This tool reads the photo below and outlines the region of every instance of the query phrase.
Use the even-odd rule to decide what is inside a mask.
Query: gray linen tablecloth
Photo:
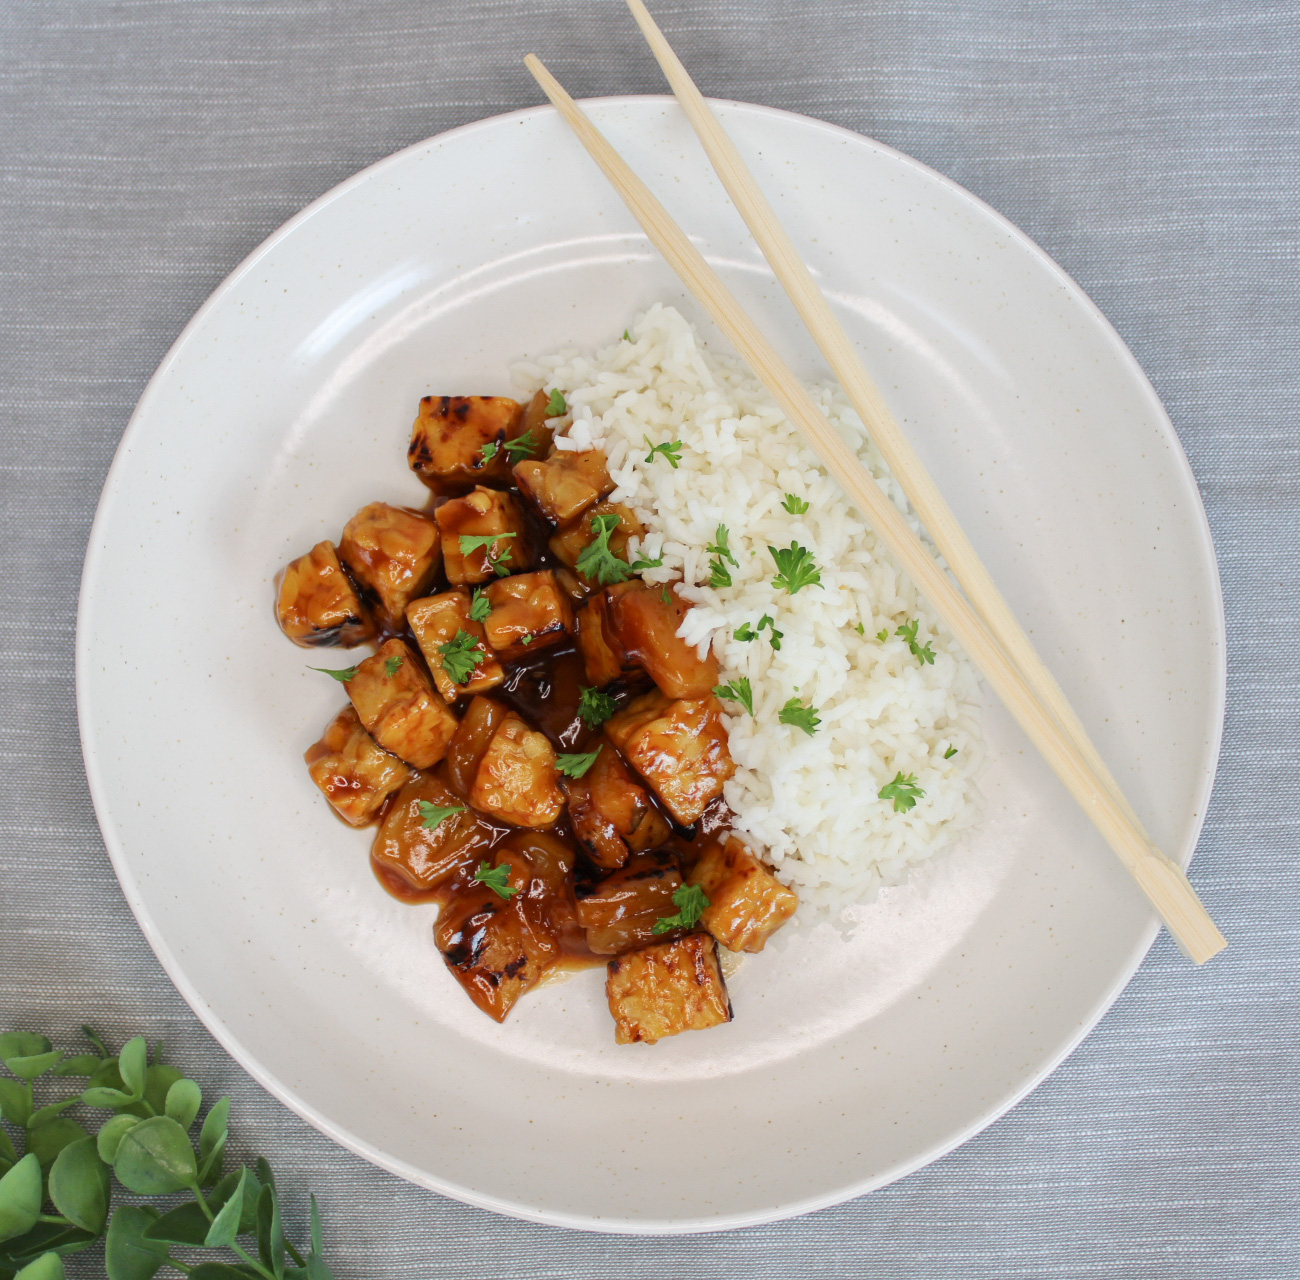
[[[316,1190],[339,1277],[890,1276],[1300,1277],[1300,992],[1297,607],[1300,368],[1300,6],[1248,0],[1096,0],[1089,5],[999,0],[660,1],[661,22],[708,93],[785,107],[868,133],[940,169],[1005,213],[1076,277],[1119,329],[1163,397],[1194,467],[1217,541],[1228,610],[1230,682],[1223,764],[1193,873],[1233,947],[1197,972],[1162,938],[1110,1014],[1066,1064],[1011,1114],[953,1154],[887,1190],[801,1220],[727,1234],[670,1240],[602,1238],[508,1221],[416,1189],[336,1148],[249,1081],[190,1014],[140,936],[104,853],[84,781],[74,712],[73,649],[76,592],[87,534],[106,469],[143,385],[193,311],[250,249],[310,200],[369,163],[434,132],[541,100],[518,60],[535,47],[577,96],[662,91],[661,80],[617,0],[349,0],[6,2],[0,9],[0,699],[0,1022],[69,1038],[87,1016],[117,1039],[143,1029],[208,1090],[233,1095],[237,1147],[274,1156],[295,1218]],[[79,1259],[71,1274],[97,1275],[96,1262]]]

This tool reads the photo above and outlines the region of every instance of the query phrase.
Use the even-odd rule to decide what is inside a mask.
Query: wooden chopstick
[[[781,284],[920,519],[947,562],[954,578],[1043,704],[1053,713],[1078,751],[1137,829],[1141,824],[1048,667],[1044,664],[865,368],[853,344],[735,146],[641,0],[625,0],[721,180]]]
[[[651,240],[791,418],[967,652],[1003,702],[1149,898],[1179,945],[1197,963],[1202,963],[1227,945],[1180,868],[1154,848],[1084,759],[1055,717],[1042,703],[967,599],[963,596],[853,452],[839,438],[812,398],[679,226],[534,54],[529,54],[524,63],[633,214]]]

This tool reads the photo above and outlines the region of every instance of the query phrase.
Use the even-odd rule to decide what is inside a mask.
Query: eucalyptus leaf
[[[173,1066],[166,1064],[156,1064],[147,1068],[146,1083],[143,1099],[152,1109],[154,1114],[164,1114],[166,1099],[171,1086],[182,1077],[182,1073]]]
[[[113,1167],[118,1180],[130,1190],[142,1195],[161,1195],[181,1190],[196,1184],[198,1173],[193,1149],[184,1130],[171,1117],[157,1116],[142,1121],[128,1132],[118,1146]]]
[[[34,1129],[57,1116],[78,1102],[80,1098],[75,1097],[42,1107],[34,1112],[28,1122],[28,1128]]]
[[[135,1036],[122,1047],[118,1057],[118,1068],[125,1087],[133,1096],[133,1100],[138,1100],[144,1096],[146,1082],[147,1062],[147,1048],[144,1036]]]
[[[82,1024],[80,1029],[84,1037],[92,1042],[99,1051],[101,1055],[107,1058],[110,1054],[104,1042],[92,1028],[85,1024]]]
[[[5,1167],[0,1169],[0,1175],[9,1167],[17,1163],[19,1157],[12,1141],[9,1137],[7,1131],[0,1127],[0,1163]]]
[[[313,1193],[310,1197],[310,1233],[311,1251],[305,1267],[307,1280],[335,1280],[323,1257],[323,1236],[320,1217],[316,1198]]]
[[[89,1085],[93,1087],[107,1087],[121,1090],[125,1092],[125,1085],[118,1068],[117,1058],[104,1058],[89,1078]]]
[[[25,1128],[32,1114],[32,1091],[29,1082],[0,1077],[0,1113],[12,1124]]]
[[[183,1129],[189,1129],[199,1112],[202,1102],[202,1093],[200,1087],[194,1081],[183,1078],[175,1081],[168,1090],[164,1104],[165,1114],[177,1121]]]
[[[262,1184],[270,1187],[275,1188],[276,1184],[274,1175],[270,1165],[263,1157],[258,1157],[256,1161],[256,1169],[257,1175]]]
[[[0,1034],[0,1060],[46,1054],[52,1050],[51,1042],[45,1037],[36,1033],[18,1031]]]
[[[98,1132],[96,1140],[97,1150],[102,1160],[112,1166],[121,1141],[129,1131],[142,1122],[137,1116],[126,1114],[119,1114],[107,1121]]]
[[[115,1088],[98,1086],[92,1086],[83,1091],[80,1100],[86,1105],[97,1108],[119,1109],[130,1105],[137,1100],[129,1094]]]
[[[41,1209],[43,1196],[41,1168],[35,1153],[29,1153],[0,1178],[0,1242],[23,1235],[36,1225]]]
[[[157,1212],[146,1206],[125,1205],[116,1209],[111,1218],[105,1244],[105,1266],[108,1280],[150,1280],[167,1260],[167,1247],[163,1244],[145,1239],[143,1233],[157,1218]]]
[[[38,1222],[31,1230],[23,1235],[0,1244],[0,1269],[7,1267],[16,1270],[48,1251],[66,1255],[84,1250],[98,1239],[98,1235],[62,1224]]]
[[[60,1051],[54,1051],[30,1056],[12,1057],[4,1059],[5,1065],[15,1076],[25,1080],[35,1079],[53,1068],[64,1057]]]
[[[273,1181],[268,1175],[259,1197],[257,1221],[257,1242],[262,1264],[272,1270],[278,1280],[282,1280],[285,1270],[285,1243],[278,1197]],[[265,1162],[259,1161],[259,1174]],[[270,1176],[270,1170],[268,1165],[265,1173]]]
[[[48,1189],[50,1198],[59,1212],[76,1226],[95,1234],[103,1231],[107,1221],[111,1190],[111,1183],[108,1166],[99,1158],[94,1140],[87,1138],[68,1145],[60,1151],[49,1172]]]
[[[208,1233],[209,1219],[197,1202],[190,1200],[165,1213],[143,1233],[146,1239],[191,1246],[202,1246]]]
[[[65,1116],[60,1116],[28,1130],[28,1151],[35,1154],[43,1168],[48,1168],[65,1147],[88,1136],[85,1130],[80,1124]]]
[[[205,1159],[220,1145],[224,1145],[228,1129],[228,1115],[230,1107],[229,1097],[221,1097],[210,1109],[201,1127],[199,1141],[200,1158]]]
[[[98,1055],[86,1054],[66,1058],[55,1067],[54,1075],[61,1077],[75,1076],[84,1077],[90,1077],[101,1065],[102,1060]]]
[[[250,1175],[248,1169],[240,1170],[238,1181],[231,1195],[209,1226],[203,1243],[207,1248],[227,1248],[234,1244],[239,1231],[246,1182]]]
[[[48,1252],[23,1268],[16,1275],[14,1280],[64,1280],[65,1272],[61,1257],[56,1253]]]
[[[209,1206],[215,1210],[223,1209],[237,1187],[242,1187],[243,1204],[241,1209],[238,1234],[243,1235],[255,1231],[257,1219],[257,1207],[262,1184],[250,1169],[245,1168],[231,1173],[221,1180],[208,1196]]]

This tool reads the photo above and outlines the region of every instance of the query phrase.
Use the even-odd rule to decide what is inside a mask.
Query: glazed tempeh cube
[[[486,813],[517,826],[540,828],[552,826],[563,809],[564,797],[559,787],[555,752],[546,736],[531,728],[518,716],[511,712],[498,726],[479,764],[470,795],[471,802]]]
[[[797,895],[778,881],[754,856],[740,839],[730,835],[723,842],[710,844],[688,876],[690,884],[700,886],[709,900],[699,922],[720,943],[733,951],[760,952],[772,934],[794,915],[798,905]]]
[[[436,524],[428,515],[377,501],[364,507],[346,524],[339,546],[339,556],[367,597],[374,601],[377,617],[389,630],[403,627],[405,608],[409,602],[425,592],[436,577],[441,561],[440,539]]]
[[[664,852],[653,852],[635,856],[621,869],[594,883],[581,885],[577,890],[576,909],[578,922],[585,929],[588,948],[595,954],[616,955],[656,940],[655,926],[659,920],[676,916],[680,911],[673,901],[673,895],[683,884],[676,858]]]
[[[433,689],[414,652],[400,639],[388,640],[375,655],[358,664],[355,674],[347,682],[347,691],[360,720],[379,744],[419,770],[431,767],[444,757],[457,727],[457,721]]]
[[[507,675],[487,644],[483,624],[470,618],[472,599],[468,589],[459,588],[412,602],[406,609],[407,620],[425,658],[439,693],[449,703],[468,695],[478,694],[503,682]],[[466,655],[458,664],[440,649],[451,645],[453,653]],[[462,633],[471,638],[472,647],[456,639]],[[463,682],[454,677],[467,674]]]
[[[606,459],[602,450],[574,451],[557,450],[544,460],[518,462],[512,473],[520,490],[528,495],[544,517],[554,525],[564,525],[577,518],[584,510],[604,497],[615,487],[606,469]]]
[[[602,591],[592,595],[585,606],[577,613],[576,622],[578,647],[583,659],[586,678],[595,686],[603,686],[623,677],[626,669],[619,653],[613,646],[607,632],[607,620],[609,604],[606,592]]]
[[[377,865],[394,873],[413,890],[428,891],[437,888],[459,872],[471,873],[473,864],[486,855],[496,830],[437,776],[417,774],[398,792],[380,825],[370,853]],[[460,810],[442,815],[448,808]]]
[[[510,397],[452,396],[428,396],[421,399],[408,446],[408,463],[417,476],[435,492],[450,493],[462,492],[485,480],[503,484],[509,477],[511,457],[504,449],[504,442],[522,433],[524,408]],[[484,458],[484,446],[491,456]]]
[[[378,745],[362,725],[354,709],[350,706],[339,713],[326,729],[320,740],[303,753],[310,776],[324,794],[338,816],[352,826],[364,826],[374,819],[388,797],[410,779],[411,771],[405,763]]]
[[[596,866],[613,870],[623,865],[631,853],[655,848],[669,838],[671,828],[653,805],[646,790],[634,779],[616,750],[607,744],[587,773],[581,778],[566,778],[561,784],[568,798],[569,818],[575,834]]]
[[[688,644],[676,634],[692,605],[680,599],[670,588],[651,587],[638,583],[635,589],[610,592],[607,629],[612,633],[614,648],[622,654],[624,661],[642,667],[668,698],[702,698],[708,696],[719,682],[718,665],[710,651],[701,659],[694,646]]]
[[[609,1007],[615,1023],[615,1043],[623,1044],[641,1042],[652,1044],[662,1038],[690,1030],[705,1029],[730,1021],[732,1012],[713,937],[697,933],[617,957],[607,963],[606,993]]]
[[[697,821],[711,802],[722,794],[723,784],[735,772],[717,698],[711,694],[704,698],[671,701],[657,690],[636,699],[607,722],[604,730],[636,771],[646,780],[678,823],[686,827]]]
[[[375,632],[366,610],[340,562],[332,542],[323,541],[282,570],[276,582],[277,619],[284,634],[296,644],[303,647],[354,646],[373,638]]]
[[[480,583],[530,568],[532,561],[523,515],[516,500],[509,494],[480,486],[466,496],[444,502],[434,514],[441,533],[442,549],[447,578],[453,585]],[[480,542],[467,551],[462,550],[462,538],[481,540],[491,536],[492,542]]]
[[[573,630],[573,615],[570,603],[549,570],[534,573],[517,574],[496,581],[483,588],[492,609],[483,627],[489,647],[506,658],[515,658],[550,647],[567,639]]]
[[[608,547],[612,554],[626,563],[628,556],[627,547],[630,536],[644,537],[645,531],[632,510],[622,504],[602,502],[587,509],[579,521],[553,535],[549,541],[550,550],[568,569],[575,570],[581,553],[596,539],[592,529],[592,521],[596,516],[613,515],[618,517],[618,524],[609,532]],[[602,585],[585,574],[577,573],[579,580],[590,588]]]
[[[496,731],[509,713],[508,708],[496,700],[482,696],[476,696],[471,701],[465,711],[447,754],[445,767],[449,781],[463,794],[468,795],[472,788],[481,762]]]

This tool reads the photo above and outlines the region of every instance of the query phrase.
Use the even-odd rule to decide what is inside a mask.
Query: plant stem
[[[213,1221],[215,1217],[200,1189],[196,1182],[195,1184],[190,1184],[190,1189],[209,1222]]]
[[[274,1272],[268,1269],[258,1261],[251,1257],[238,1243],[234,1242],[229,1246],[238,1256],[268,1280],[276,1280]]]
[[[72,1225],[69,1219],[61,1215],[53,1214],[40,1214],[37,1220],[41,1222],[68,1226]]]
[[[196,1268],[195,1267],[177,1260],[168,1254],[164,1264],[172,1267],[182,1272],[187,1274]]]

